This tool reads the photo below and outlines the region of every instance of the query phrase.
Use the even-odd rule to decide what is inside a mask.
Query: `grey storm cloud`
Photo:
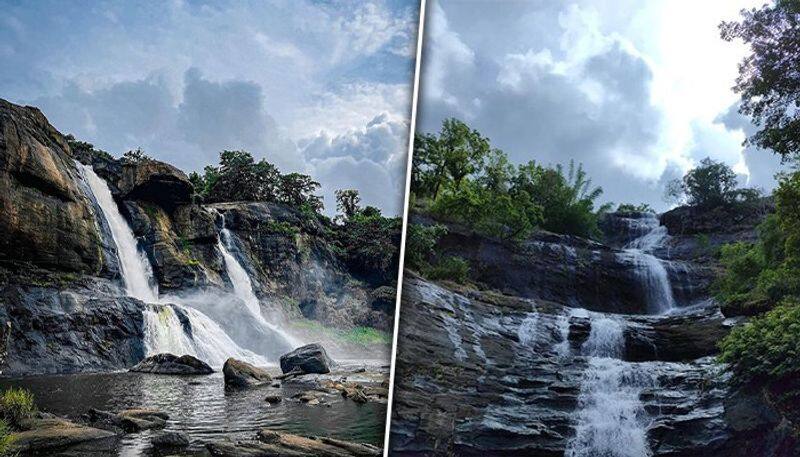
[[[741,150],[732,132],[743,127],[720,121],[710,129],[706,125],[694,132],[695,148],[676,161],[669,158],[670,150],[661,144],[668,127],[663,106],[653,103],[654,70],[652,63],[613,29],[630,18],[607,12],[598,23],[591,5],[581,11],[581,3],[539,2],[513,2],[499,7],[491,3],[463,3],[444,1],[430,3],[423,56],[418,131],[437,132],[444,118],[457,117],[477,129],[518,163],[534,160],[544,164],[567,163],[571,160],[582,163],[595,184],[604,187],[604,201],[637,203],[645,202],[662,211],[669,205],[663,198],[666,182],[684,175],[686,160],[698,161],[707,155],[719,154],[731,165],[736,164]],[[749,149],[744,156],[751,174],[750,181],[765,187],[774,172],[775,162],[756,157]]]

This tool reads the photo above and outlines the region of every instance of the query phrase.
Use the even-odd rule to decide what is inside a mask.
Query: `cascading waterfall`
[[[647,416],[640,398],[641,391],[654,383],[646,373],[638,369],[636,365],[619,359],[624,351],[624,323],[620,320],[607,317],[598,317],[592,319],[590,335],[581,348],[582,354],[588,358],[588,366],[584,374],[578,399],[579,408],[575,437],[569,442],[564,455],[568,457],[644,457],[652,455],[647,442]]]
[[[235,295],[243,301],[249,312],[260,326],[264,327],[265,331],[276,334],[284,343],[289,351],[303,344],[298,340],[265,319],[261,312],[260,302],[256,295],[251,279],[242,265],[232,253],[237,251],[232,235],[225,225],[224,215],[220,215],[222,223],[218,245],[219,250],[224,260],[226,271],[233,287]]]
[[[158,302],[158,292],[150,264],[144,253],[139,250],[135,237],[127,222],[120,212],[106,182],[95,173],[92,167],[76,162],[85,182],[89,187],[109,226],[119,260],[123,281],[128,295],[149,303]]]
[[[662,245],[667,236],[667,227],[661,226],[657,216],[648,214],[645,218],[635,219],[630,231],[641,235],[626,245],[624,251],[618,255],[623,262],[633,264],[635,268],[635,274],[642,284],[646,293],[648,311],[653,314],[663,314],[675,308],[675,302],[667,271],[662,261],[651,253]]]
[[[151,265],[145,254],[139,250],[136,239],[129,225],[120,212],[106,182],[95,173],[91,166],[75,162],[108,224],[119,260],[121,272],[127,295],[141,300],[151,305],[144,313],[145,329],[144,345],[146,356],[167,352],[179,355],[188,354],[200,358],[213,366],[221,366],[228,357],[235,357],[259,365],[267,365],[267,360],[251,351],[240,348],[214,321],[204,314],[190,307],[179,304],[152,305],[160,303],[158,292]],[[178,308],[188,321],[191,331],[188,335],[173,306]]]

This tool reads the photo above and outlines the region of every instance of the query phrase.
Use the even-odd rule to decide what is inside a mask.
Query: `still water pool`
[[[258,430],[265,428],[303,435],[326,436],[344,440],[367,443],[382,446],[386,405],[377,403],[359,404],[336,395],[329,396],[327,405],[310,406],[292,399],[294,394],[307,390],[309,386],[286,382],[277,388],[267,387],[236,391],[225,391],[222,373],[216,373],[206,376],[176,376],[121,372],[117,373],[40,376],[15,379],[0,379],[0,390],[11,386],[27,388],[34,393],[39,410],[77,420],[91,408],[115,412],[131,408],[154,408],[170,414],[166,430],[183,432],[191,438],[190,455],[204,455],[204,443],[225,438],[236,440],[253,438]],[[111,445],[111,450],[95,452],[88,450],[73,450],[54,455],[65,456],[90,455],[110,455],[129,456],[154,455],[150,445],[151,432],[126,435]],[[266,395],[279,394],[285,399],[280,403],[271,405],[264,400]]]

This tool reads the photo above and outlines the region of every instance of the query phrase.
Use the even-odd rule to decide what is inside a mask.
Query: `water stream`
[[[159,296],[152,268],[146,254],[139,249],[134,233],[121,213],[106,182],[95,173],[91,166],[76,163],[81,173],[108,224],[120,265],[122,280],[125,286],[126,294],[149,304],[144,313],[145,333],[144,343],[147,356],[167,352],[179,355],[188,354],[199,358],[212,366],[221,367],[228,357],[234,357],[259,365],[268,365],[268,360],[252,351],[240,348],[217,323],[205,314],[184,303],[163,303]],[[179,312],[189,324],[181,323]],[[170,301],[179,301],[174,297],[170,297]]]
[[[234,254],[238,251],[231,232],[226,228],[224,215],[220,215],[222,223],[218,245],[218,249],[223,257],[227,274],[232,284],[235,295],[243,301],[257,324],[262,327],[265,333],[274,333],[281,340],[286,350],[291,350],[302,345],[301,341],[279,328],[264,317],[261,311],[260,301],[256,295],[250,276]]]
[[[638,236],[626,245],[624,250],[619,255],[621,261],[633,265],[635,274],[645,290],[648,310],[651,314],[664,314],[675,308],[675,301],[666,268],[662,260],[655,256],[653,252],[662,246],[668,236],[666,227],[660,225],[659,220],[656,215],[648,214],[639,219],[631,219],[630,231]]]
[[[574,437],[569,442],[565,453],[566,457],[648,457],[652,455],[647,438],[647,431],[650,421],[641,400],[641,395],[644,389],[655,387],[656,381],[643,364],[622,361],[625,351],[625,321],[623,316],[614,316],[592,313],[590,317],[590,335],[581,347],[581,355],[587,358],[587,367],[582,378]],[[629,231],[636,236],[619,255],[624,262],[635,266],[634,274],[646,292],[647,308],[651,314],[666,314],[676,306],[666,268],[660,259],[651,253],[662,246],[667,236],[666,228],[661,226],[656,215],[647,215],[639,219],[633,219]]]
[[[95,173],[92,167],[76,162],[77,166],[90,189],[104,217],[108,223],[113,240],[120,263],[122,278],[128,295],[149,303],[158,302],[158,292],[156,283],[153,279],[153,272],[149,262],[144,252],[140,251],[135,237],[127,222],[121,214],[106,182]]]

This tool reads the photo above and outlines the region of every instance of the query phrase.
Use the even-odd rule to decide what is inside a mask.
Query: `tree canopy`
[[[748,143],[779,154],[785,159],[800,159],[800,89],[800,3],[795,0],[778,0],[760,7],[742,11],[740,21],[723,22],[720,26],[722,38],[729,41],[740,39],[750,48],[750,54],[739,64],[739,73],[734,90],[741,95],[740,113],[747,115],[760,129],[748,139]]]
[[[416,202],[426,202],[427,210],[443,219],[466,223],[484,234],[509,239],[522,239],[536,228],[587,237],[598,236],[598,215],[607,210],[609,205],[595,206],[603,190],[593,186],[582,166],[571,162],[566,170],[562,166],[544,167],[532,161],[521,165],[511,164],[505,152],[491,146],[489,139],[457,119],[446,119],[438,134],[420,134],[415,137],[412,171],[412,192]]]
[[[705,158],[698,166],[686,172],[682,179],[674,180],[668,184],[666,195],[669,200],[686,203],[690,205],[707,209],[737,203],[743,203],[752,202],[762,194],[756,189],[739,187],[738,179],[731,167],[724,163]]]
[[[322,196],[314,195],[321,185],[309,176],[298,173],[281,174],[277,167],[264,159],[256,162],[249,152],[241,150],[225,150],[220,153],[219,166],[206,166],[202,175],[193,172],[188,176],[195,188],[195,192],[207,202],[212,203],[232,201],[254,201],[277,202],[300,208],[306,207],[316,212],[321,212],[323,208]]]

